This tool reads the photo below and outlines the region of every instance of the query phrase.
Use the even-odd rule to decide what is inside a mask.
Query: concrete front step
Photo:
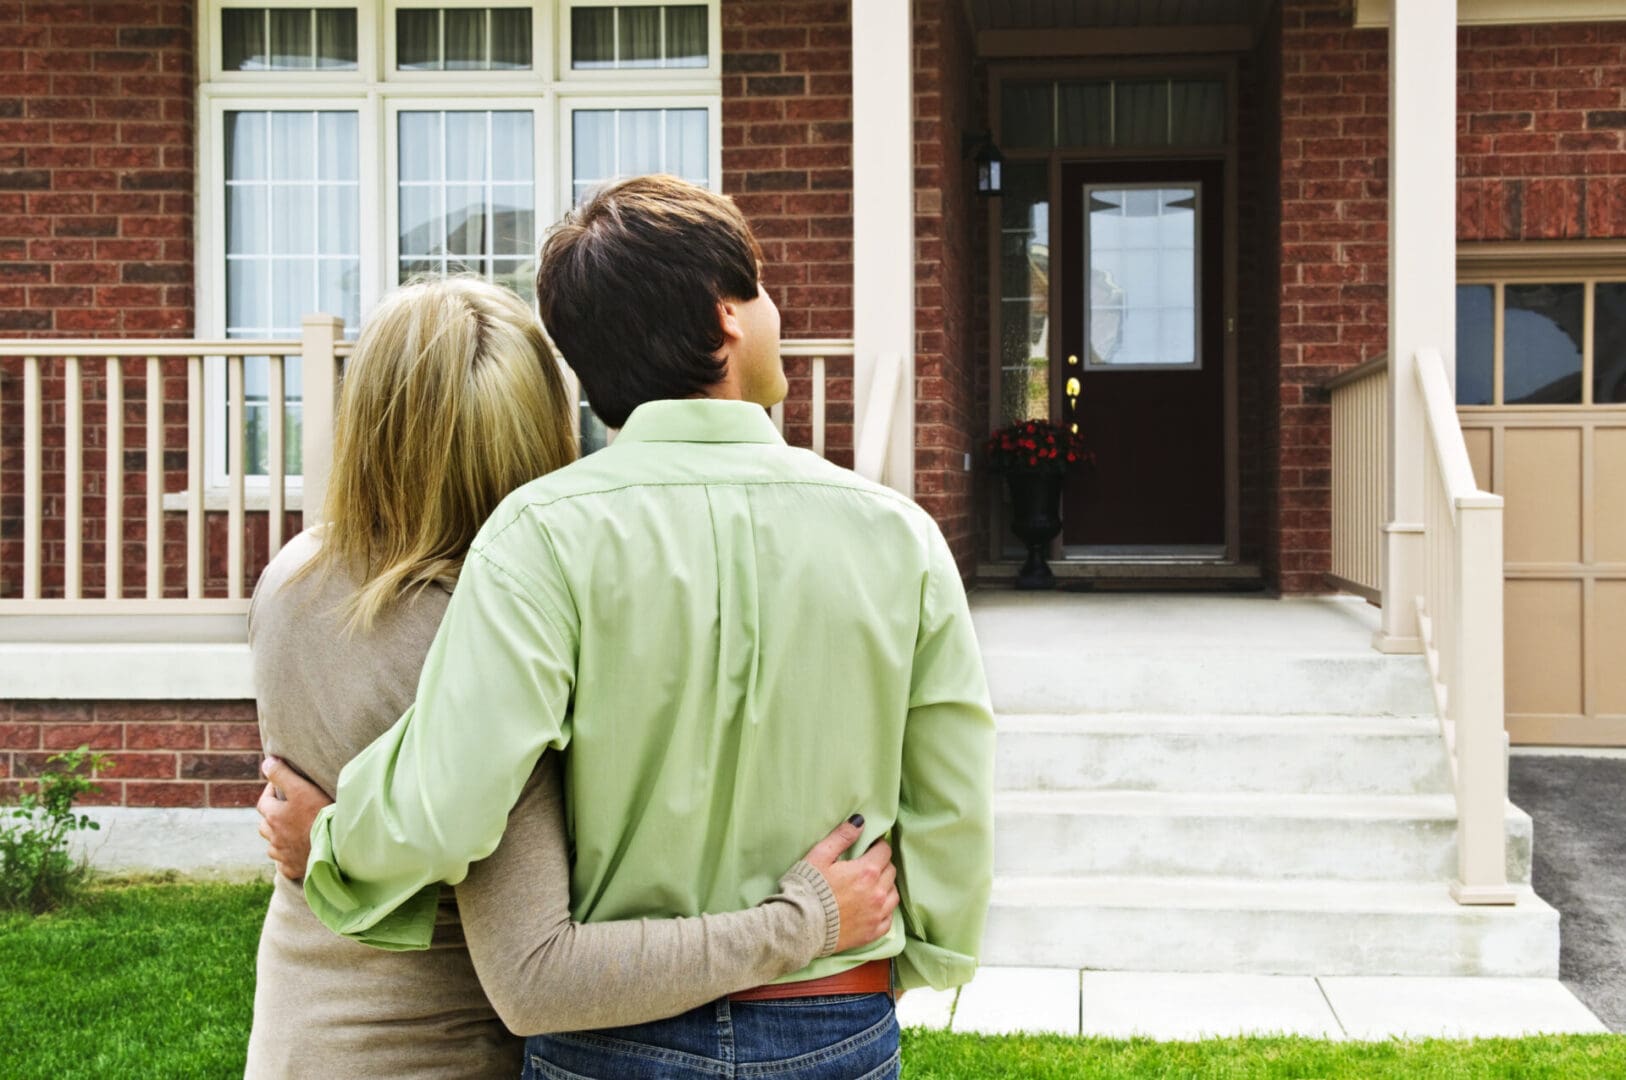
[[[1433,717],[1255,716],[1111,714],[1053,715],[1000,715],[995,784],[1002,790],[1108,790],[1187,792],[1252,792],[1397,795],[1450,793],[1452,783],[1437,720]]]
[[[981,960],[988,965],[1088,968],[1097,970],[1326,975],[1444,975],[1556,977],[1558,972],[1558,913],[1525,888],[1514,907],[1472,907],[1455,904],[1444,884],[1293,882],[1094,877],[996,878]]]
[[[1456,871],[1456,808],[1452,796],[1368,796],[1209,794],[1104,791],[1100,792],[1005,792],[995,795],[995,871],[999,874],[1096,874],[1140,876],[1438,882],[1450,880]],[[1509,880],[1526,883],[1530,873],[1531,823],[1528,815],[1509,804],[1507,814]]]
[[[1434,706],[1425,662],[1418,656],[1388,656],[1374,652],[1319,654],[1311,652],[1227,648],[1114,650],[1109,641],[1066,653],[1046,651],[1010,651],[1005,641],[984,637],[984,663],[996,712],[1006,714],[1140,713],[1144,714],[1414,716],[1430,713]]]

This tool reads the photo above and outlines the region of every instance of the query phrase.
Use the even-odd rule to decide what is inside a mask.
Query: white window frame
[[[497,0],[203,0],[199,7],[197,216],[195,222],[197,337],[225,337],[225,205],[224,116],[227,111],[353,111],[358,113],[361,263],[359,309],[364,320],[382,295],[394,286],[399,261],[398,204],[398,117],[402,111],[529,110],[535,115],[535,212],[539,232],[572,207],[572,113],[578,108],[705,108],[708,112],[708,183],[720,191],[722,155],[720,0],[707,0],[709,65],[704,68],[645,68],[574,71],[569,67],[569,13],[576,6],[605,6],[585,0],[537,0],[531,3]],[[395,12],[402,8],[487,8],[524,5],[532,8],[533,66],[530,70],[406,72],[393,71]],[[357,70],[222,71],[221,12],[228,8],[307,8],[354,7],[357,12]],[[223,451],[226,411],[224,374],[217,363],[205,368],[206,486],[215,493],[227,484]],[[266,476],[245,476],[251,499],[265,497]],[[654,6],[671,0],[620,0],[616,6]],[[296,498],[303,478],[288,476],[289,495]]]
[[[586,85],[599,84],[607,88],[634,81],[640,88],[669,83],[678,86],[691,86],[698,82],[709,82],[721,79],[721,5],[714,0],[581,0],[558,0],[555,58],[561,82]],[[573,69],[570,55],[572,15],[575,8],[697,6],[702,3],[708,7],[708,63],[705,67],[682,68],[625,68]]]

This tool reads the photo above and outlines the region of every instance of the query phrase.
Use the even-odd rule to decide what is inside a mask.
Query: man
[[[763,408],[784,398],[777,309],[759,285],[761,251],[732,201],[670,177],[642,177],[610,187],[573,213],[546,240],[536,284],[543,320],[603,422],[622,431],[611,448],[521,488],[504,501],[474,542],[407,715],[342,772],[336,803],[316,817],[305,891],[313,911],[334,930],[387,949],[427,945],[437,890],[494,849],[521,788],[545,748],[563,748],[574,851],[573,916],[583,921],[696,914],[748,907],[774,890],[773,872],[806,851],[822,823],[863,807],[866,843],[890,831],[903,899],[890,933],[869,947],[820,960],[782,982],[671,1020],[599,1036],[534,1038],[530,1056],[561,1075],[616,1076],[637,1072],[626,1056],[661,1062],[660,1075],[714,1075],[718,1062],[768,1071],[794,1059],[820,1067],[799,1077],[894,1075],[897,1039],[890,989],[964,984],[974,971],[991,880],[992,712],[954,558],[930,517],[910,500],[783,443]]]

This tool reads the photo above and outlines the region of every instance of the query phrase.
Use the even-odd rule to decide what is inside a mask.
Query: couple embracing
[[[536,277],[541,319],[601,419],[621,432],[611,447],[575,463],[569,402],[538,323],[513,294],[468,278],[409,285],[384,301],[363,329],[345,375],[325,521],[275,557],[258,586],[249,622],[269,786],[259,806],[279,874],[261,940],[249,1076],[892,1078],[898,1075],[897,992],[963,984],[974,971],[991,880],[993,722],[959,571],[933,520],[910,500],[783,443],[764,409],[784,398],[777,309],[760,285],[761,249],[730,200],[668,177],[643,177],[607,188],[551,231]]]

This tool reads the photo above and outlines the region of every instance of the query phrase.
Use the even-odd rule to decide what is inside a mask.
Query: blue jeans
[[[746,1080],[750,1078],[781,1078],[785,1080],[896,1080],[900,1071],[899,1034],[892,997],[885,994],[793,998],[754,1002],[733,1002],[723,999],[666,1020],[615,1029],[529,1037],[522,1080]]]

